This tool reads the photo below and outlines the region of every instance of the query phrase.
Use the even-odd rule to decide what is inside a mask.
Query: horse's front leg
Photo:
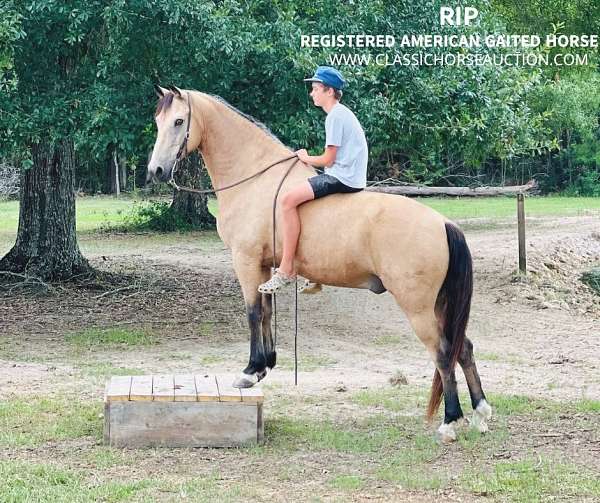
[[[234,267],[241,286],[246,306],[247,317],[250,330],[250,355],[248,365],[234,381],[233,386],[241,388],[251,387],[266,376],[268,363],[263,338],[263,319],[264,315],[262,294],[258,292],[258,286],[268,279],[270,270],[261,268],[259,261],[242,255],[234,254]]]
[[[262,331],[266,360],[266,365],[269,370],[274,368],[276,364],[276,350],[272,335],[272,328],[271,323],[273,308],[273,294],[263,294],[262,304],[263,308]]]

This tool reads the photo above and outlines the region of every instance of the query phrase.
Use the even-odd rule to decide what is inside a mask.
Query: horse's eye
[[[177,119],[175,122],[175,124],[176,128],[177,126],[181,126],[183,123],[184,122],[183,119]]]

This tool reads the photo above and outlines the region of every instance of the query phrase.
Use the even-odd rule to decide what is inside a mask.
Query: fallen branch
[[[372,186],[366,187],[366,191],[379,192],[399,195],[414,196],[435,196],[439,195],[460,196],[472,197],[481,196],[515,195],[520,193],[524,193],[537,190],[539,184],[534,180],[530,180],[527,184],[518,186],[492,187],[439,187],[417,186],[391,186],[393,187]]]

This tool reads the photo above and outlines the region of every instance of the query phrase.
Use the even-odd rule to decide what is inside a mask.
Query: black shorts
[[[317,199],[330,194],[339,193],[350,193],[362,191],[364,189],[351,187],[344,184],[336,178],[334,176],[323,173],[309,178],[308,181],[312,188],[314,194],[314,198]]]

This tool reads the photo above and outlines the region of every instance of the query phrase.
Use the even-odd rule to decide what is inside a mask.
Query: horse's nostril
[[[161,176],[163,172],[163,168],[159,166],[159,167],[156,168],[156,176],[160,177]]]

